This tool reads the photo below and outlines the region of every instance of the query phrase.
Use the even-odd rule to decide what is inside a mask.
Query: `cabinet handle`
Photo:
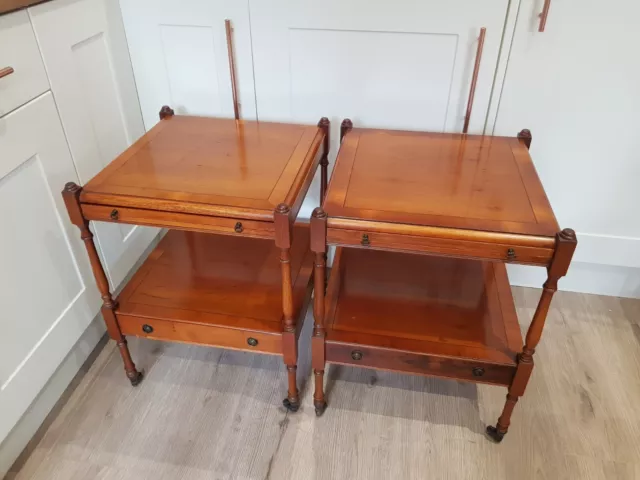
[[[237,222],[234,227],[234,231],[237,233],[242,233],[243,231],[243,226],[241,222]]]
[[[14,74],[14,69],[11,67],[0,68],[0,79],[12,74],[13,72]]]
[[[228,57],[230,73],[234,111],[234,116],[237,121],[240,117],[239,112],[239,106],[237,93],[235,64],[234,57],[234,53],[232,33],[233,29],[231,25],[231,21],[229,19],[225,19],[226,40],[227,42]]]
[[[117,209],[113,209],[110,213],[110,218],[115,221],[117,221],[119,217],[119,213]]]
[[[359,361],[363,358],[363,354],[361,351],[355,350],[351,352],[351,356],[353,360],[358,361]]]
[[[516,258],[516,253],[514,249],[510,248],[509,248],[507,252],[507,260],[510,261],[514,261]]]
[[[484,368],[480,367],[476,367],[472,369],[472,375],[476,377],[478,377],[483,376],[485,372]]]
[[[143,332],[148,333],[146,334],[151,334],[154,330],[152,326],[147,324],[144,324],[142,327]]]
[[[467,106],[463,129],[463,133],[467,135],[470,121],[477,83],[484,44],[486,33],[486,28],[482,27],[480,31],[480,35],[478,40],[478,44],[471,85],[468,99]]]
[[[252,337],[249,337],[247,340],[248,345],[254,347],[258,345],[258,340]]]
[[[362,235],[361,244],[363,246],[370,246],[370,240],[368,234],[364,234]]]
[[[545,0],[542,13],[540,15],[539,32],[544,32],[545,30],[548,15],[550,7],[551,0]]]

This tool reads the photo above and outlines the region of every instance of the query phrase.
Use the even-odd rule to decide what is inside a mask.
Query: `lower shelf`
[[[332,362],[503,385],[510,385],[517,365],[517,354],[521,351],[523,343],[505,267],[502,263],[498,263],[359,249],[337,248],[326,297],[326,361]]]
[[[267,240],[170,230],[127,285],[119,297],[116,315],[123,334],[157,339],[281,354],[283,325],[280,253],[273,240]],[[309,248],[309,227],[295,225],[291,252],[291,262],[294,299],[294,314],[297,319],[298,333],[302,325],[311,294],[313,261]]]

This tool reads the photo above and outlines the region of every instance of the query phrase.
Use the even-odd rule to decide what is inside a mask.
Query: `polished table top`
[[[245,210],[272,218],[274,207],[283,202],[291,205],[301,193],[301,188],[305,177],[322,151],[323,130],[316,126],[240,121],[225,119],[176,115],[165,118],[83,187],[81,202],[86,203],[214,215],[225,209]]]
[[[330,219],[337,218],[407,224],[413,225],[552,237],[560,230],[526,146],[517,138],[363,129],[353,129],[345,135],[335,165],[324,208]]]

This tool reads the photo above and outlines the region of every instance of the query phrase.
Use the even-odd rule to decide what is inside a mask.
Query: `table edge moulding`
[[[560,230],[549,206],[546,215],[553,232],[530,234],[447,226],[417,225],[407,221],[381,221],[356,215],[340,218],[342,211],[335,202],[335,195],[346,197],[344,178],[336,179],[340,172],[348,137],[365,129],[354,130],[348,118],[342,122],[340,136],[341,144],[323,206],[314,209],[310,223],[311,249],[314,254],[314,323],[312,341],[312,364],[315,380],[313,400],[317,416],[322,415],[327,405],[323,385],[326,362],[426,375],[505,386],[508,390],[505,406],[496,424],[487,426],[486,434],[499,443],[507,432],[516,402],[523,395],[533,369],[533,355],[540,340],[550,304],[560,278],[566,275],[577,243],[575,232],[570,229]],[[538,304],[523,342],[504,263],[518,263],[547,267],[547,278]],[[513,141],[523,145],[518,160],[530,175],[530,193],[543,203],[548,201],[528,153],[532,138],[530,131],[522,130]],[[338,246],[328,282],[326,278],[326,254],[329,245]],[[464,141],[473,136],[433,133],[427,135]],[[476,311],[459,303],[475,292]],[[391,312],[391,316],[401,309],[404,318],[386,322],[384,312]],[[438,281],[434,298],[425,298],[428,287]],[[438,268],[453,275],[447,286],[445,275],[438,276]],[[466,271],[485,272],[474,279],[461,273]],[[418,132],[397,132],[401,135],[424,135]],[[469,338],[475,328],[477,338]],[[447,303],[449,297],[459,304]]]
[[[125,372],[134,387],[142,381],[143,373],[137,369],[132,359],[125,336],[130,335],[282,355],[288,374],[288,393],[282,404],[290,411],[297,411],[300,403],[296,380],[298,350],[297,343],[311,295],[313,261],[308,242],[308,226],[294,223],[318,166],[321,171],[320,199],[326,194],[330,120],[323,117],[314,131],[304,126],[310,140],[302,152],[300,142],[292,155],[303,155],[295,173],[287,162],[289,185],[282,183],[285,175],[280,176],[274,190],[278,190],[283,198],[270,210],[255,208],[239,208],[188,201],[163,200],[133,195],[112,195],[99,193],[94,187],[154,138],[160,135],[170,122],[181,121],[171,108],[165,105],[160,111],[160,122],[112,162],[83,188],[72,182],[66,184],[62,194],[71,222],[79,228],[103,302],[101,309],[110,338],[115,340],[123,360]],[[279,320],[267,324],[257,311],[262,305],[237,298],[234,305],[249,311],[248,316],[181,309],[186,299],[162,298],[174,307],[139,305],[132,299],[142,287],[154,288],[151,271],[164,261],[165,279],[174,273],[188,279],[182,282],[185,297],[198,296],[197,285],[188,282],[206,282],[198,274],[195,266],[180,264],[182,258],[195,262],[195,253],[230,246],[238,256],[255,254],[256,249],[266,254],[251,265],[242,256],[239,269],[230,268],[224,260],[216,259],[216,281],[223,281],[235,288],[235,282],[254,282],[244,286],[272,293],[266,298],[276,298],[269,282],[258,278],[278,276],[281,286],[276,289],[282,299]],[[119,298],[114,299],[89,226],[91,220],[163,227],[170,230],[125,287]],[[244,122],[240,120],[226,119],[220,121],[234,122],[238,137],[243,134],[245,125],[254,124],[257,128],[265,122]],[[275,244],[266,251],[262,242],[269,240]],[[238,239],[225,240],[230,234]],[[294,125],[278,124],[283,128]]]

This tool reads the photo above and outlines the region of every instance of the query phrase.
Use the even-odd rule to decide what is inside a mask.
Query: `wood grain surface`
[[[291,415],[279,403],[288,379],[279,357],[131,338],[131,348],[136,351],[139,367],[148,371],[145,381],[134,390],[122,374],[122,362],[114,344],[109,342],[64,404],[55,410],[34,445],[15,466],[9,480],[52,480],[63,479],[140,480],[268,479],[327,480],[449,479],[636,480],[640,474],[640,301],[558,292],[550,309],[544,336],[536,352],[537,362],[526,395],[519,401],[507,439],[498,446],[484,438],[484,425],[497,419],[503,405],[505,388],[334,365],[327,366],[326,380],[331,404],[321,419],[314,416],[310,360],[311,310],[302,337],[298,377],[302,388],[300,412]],[[522,330],[526,331],[540,296],[540,289],[514,288],[514,298]]]

